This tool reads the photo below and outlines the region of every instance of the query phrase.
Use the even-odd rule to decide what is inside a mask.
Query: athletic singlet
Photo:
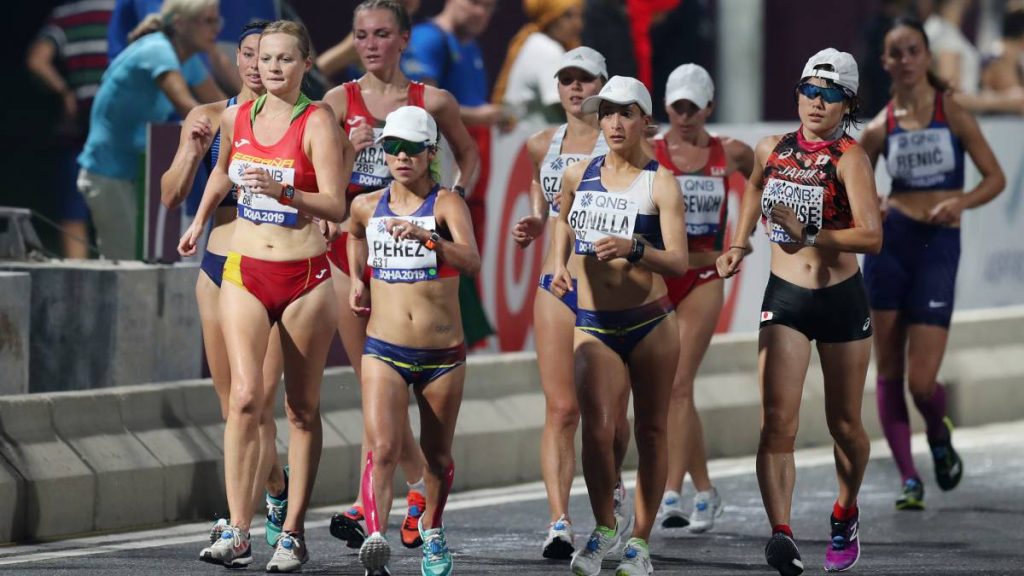
[[[387,186],[392,180],[383,149],[379,144],[373,144],[357,154],[346,193],[349,200],[362,193],[378,190]],[[360,85],[356,80],[343,84],[348,102],[344,123],[345,134],[350,134],[353,128],[362,123],[369,123],[373,128],[374,140],[381,135],[385,121],[374,117],[370,112],[362,96]],[[425,85],[418,82],[410,82],[407,95],[407,105],[425,108],[424,96]]]
[[[945,190],[961,190],[964,185],[964,151],[960,139],[954,135],[945,117],[942,91],[935,90],[933,118],[926,128],[908,131],[900,127],[895,117],[893,100],[886,107],[886,121],[887,135],[883,152],[886,157],[887,170],[892,178],[891,194],[922,191]]]
[[[567,128],[567,124],[563,124],[555,131],[547,152],[541,163],[539,172],[540,182],[544,196],[549,205],[549,216],[557,217],[559,211],[554,203],[554,199],[561,189],[562,176],[566,168],[581,160],[597,155],[607,154],[608,146],[601,131],[590,154],[579,154],[561,153],[562,145]]]
[[[569,224],[575,235],[575,254],[594,255],[593,242],[607,236],[630,238],[638,235],[655,248],[662,249],[664,245],[661,233],[658,209],[653,200],[653,181],[659,166],[657,160],[651,160],[629,186],[623,191],[609,192],[601,181],[601,168],[604,164],[605,154],[591,159],[578,185],[568,218]]]
[[[843,153],[857,142],[846,133],[836,140],[824,142],[807,142],[799,129],[783,136],[770,155],[764,168],[762,180],[763,193],[761,203],[763,216],[767,220],[773,206],[779,202],[793,209],[802,225],[812,224],[821,229],[845,229],[852,226],[853,217],[845,187],[839,180],[837,174],[839,160]],[[768,228],[769,240],[779,243],[801,243],[792,237],[779,225],[772,223]]]
[[[219,157],[221,133],[219,125],[217,131],[211,143],[211,145],[205,157],[208,174],[212,174],[212,172],[217,163]],[[237,204],[236,194],[233,188],[222,200],[218,207],[235,207]],[[226,102],[226,108],[237,104],[237,96],[233,96]]]
[[[707,162],[701,169],[691,172],[683,172],[672,161],[667,142],[661,135],[655,141],[655,152],[658,162],[669,169],[677,178],[683,195],[688,245],[689,252],[704,252],[721,251],[724,241],[724,235],[727,218],[727,158],[724,148],[719,138],[711,136],[709,142],[709,157]]]
[[[309,117],[317,108],[305,95],[301,95],[294,108],[289,127],[277,143],[268,146],[257,142],[252,129],[252,125],[259,110],[265,101],[266,96],[242,104],[237,114],[234,125],[234,141],[231,148],[231,159],[228,172],[231,180],[239,188],[238,217],[257,223],[268,223],[286,226],[295,226],[298,222],[298,211],[293,207],[282,204],[272,197],[249,191],[242,183],[241,179],[245,169],[251,166],[262,167],[269,171],[276,181],[290,185],[305,192],[319,192],[313,165],[303,149],[303,135]]]
[[[438,228],[434,214],[434,207],[440,186],[435,184],[432,190],[413,214],[406,216],[396,215],[389,207],[391,192],[390,185],[383,193],[372,216],[366,226],[366,238],[368,250],[367,265],[372,268],[372,278],[390,283],[411,283],[458,276],[458,271],[451,266],[438,261],[437,251],[429,249],[418,241],[410,239],[396,241],[387,230],[386,221],[393,218],[410,222],[429,231],[437,231],[443,238],[451,240],[450,233],[444,228]]]

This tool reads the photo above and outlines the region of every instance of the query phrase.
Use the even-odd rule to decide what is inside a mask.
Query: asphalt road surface
[[[914,437],[915,458],[926,483],[926,511],[898,513],[892,505],[900,482],[885,445],[875,442],[860,502],[862,557],[851,574],[906,575],[1024,575],[1024,421],[956,431],[954,441],[964,460],[966,473],[959,488],[943,494],[934,483],[924,438]],[[546,529],[547,511],[542,484],[531,484],[457,494],[451,497],[445,519],[455,560],[456,575],[569,575],[568,563],[543,560],[539,551]],[[0,573],[24,575],[73,575],[135,576],[173,574],[222,575],[227,570],[197,561],[199,551],[205,544],[208,522],[39,544],[0,547]],[[763,547],[769,534],[757,487],[752,457],[711,462],[712,477],[726,503],[725,513],[711,533],[697,536],[684,531],[656,530],[651,545],[656,574],[701,575],[775,574],[764,562]],[[828,520],[836,489],[830,449],[816,449],[797,452],[798,471],[792,523],[808,574],[823,573],[821,563],[828,538]],[[312,510],[306,527],[311,560],[303,569],[306,574],[363,575],[355,553],[329,535],[327,527],[333,507]],[[396,530],[404,510],[397,506],[391,522],[392,574],[419,575],[419,551],[402,549]],[[570,507],[577,526],[577,545],[582,545],[593,524],[582,480],[578,478]],[[243,572],[260,573],[273,551],[263,542],[262,529],[253,529],[255,563]],[[604,573],[612,575],[617,561],[606,560]],[[684,498],[692,498],[692,487],[688,486]]]

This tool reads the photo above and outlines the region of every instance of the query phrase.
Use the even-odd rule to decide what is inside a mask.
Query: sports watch
[[[425,247],[430,250],[435,250],[443,238],[440,235],[437,231],[432,231],[428,239],[424,244]]]
[[[818,226],[813,224],[807,224],[804,228],[804,246],[814,246],[816,242],[817,236],[820,230]]]
[[[288,184],[284,184],[282,190],[281,195],[278,200],[280,204],[285,205],[290,205],[293,203],[296,191],[293,185]]]

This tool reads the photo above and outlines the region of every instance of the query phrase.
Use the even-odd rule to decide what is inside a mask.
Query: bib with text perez
[[[771,178],[765,184],[761,200],[762,212],[768,223],[768,234],[770,241],[778,243],[801,243],[801,240],[792,238],[780,225],[773,222],[770,218],[771,211],[775,204],[780,203],[792,209],[796,215],[801,225],[813,224],[821,230],[823,219],[823,207],[824,187],[799,184],[788,181]]]
[[[592,255],[596,252],[592,244],[600,239],[608,236],[632,239],[639,209],[637,201],[624,195],[609,192],[577,191],[568,216],[568,222],[575,235],[575,253],[582,255]]]
[[[242,184],[242,178],[245,170],[251,167],[261,168],[267,171],[275,181],[284,185],[294,185],[295,170],[291,159],[283,159],[267,160],[247,155],[237,154],[232,157],[229,167],[229,177],[239,190],[238,204],[238,217],[257,223],[268,223],[286,226],[295,226],[298,222],[298,212],[295,208],[281,204],[278,200],[266,195],[253,192]]]
[[[387,230],[386,221],[391,218],[409,222],[429,231],[436,230],[436,222],[434,217],[387,216],[371,218],[366,229],[368,252],[367,264],[373,268],[373,278],[388,282],[415,282],[437,278],[438,261],[436,252],[427,248],[421,242],[411,239],[395,240]]]

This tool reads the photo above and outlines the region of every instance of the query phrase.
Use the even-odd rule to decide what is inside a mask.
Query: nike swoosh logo
[[[248,144],[251,142],[247,139],[243,138],[239,140],[234,142],[234,146],[236,147],[240,147],[246,144]]]
[[[949,304],[946,302],[939,302],[932,300],[930,300],[928,304],[930,309],[931,308],[939,308],[947,306]]]
[[[596,177],[586,179],[582,179],[581,182],[585,182],[598,181],[600,180],[600,176]]]

